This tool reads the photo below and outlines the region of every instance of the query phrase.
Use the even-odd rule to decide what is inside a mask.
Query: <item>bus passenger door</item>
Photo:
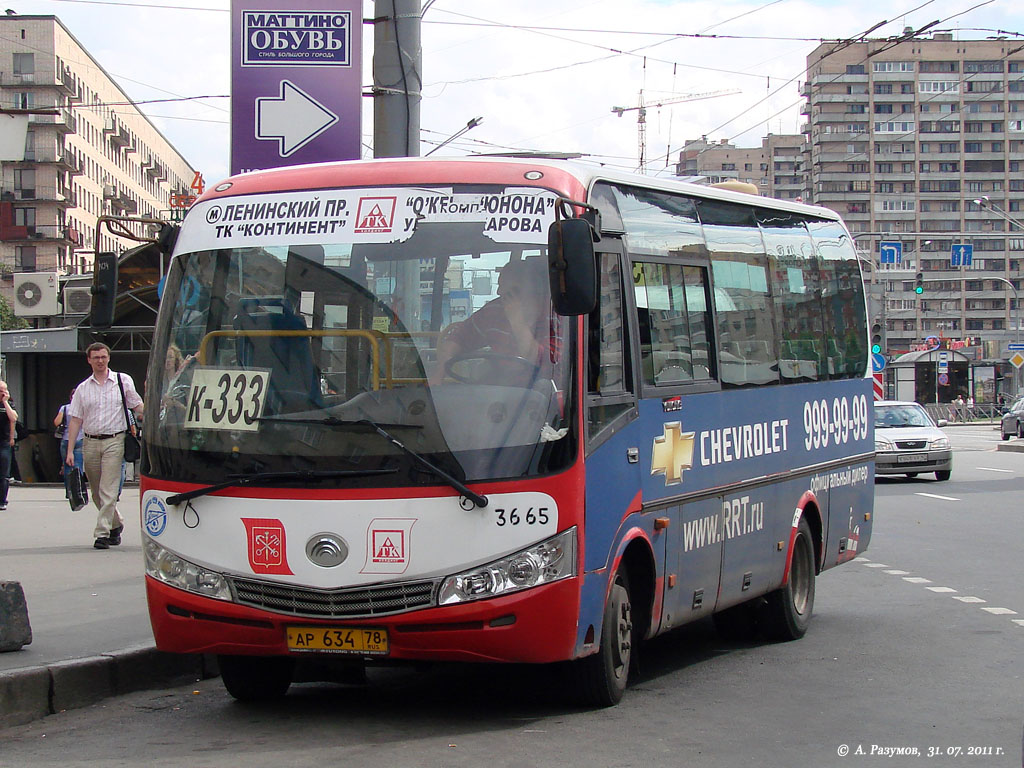
[[[597,253],[599,276],[598,306],[586,319],[585,369],[586,373],[586,487],[585,568],[588,573],[609,566],[616,535],[625,517],[640,508],[639,439],[637,424],[636,386],[630,355],[631,342],[630,325],[627,321],[624,273],[621,246],[615,238],[605,236]]]

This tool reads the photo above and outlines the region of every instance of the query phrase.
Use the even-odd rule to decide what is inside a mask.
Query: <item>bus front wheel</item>
[[[789,577],[785,585],[767,595],[763,629],[769,639],[783,641],[799,639],[806,633],[812,614],[815,592],[815,561],[814,548],[809,524],[801,517],[794,542]]]
[[[283,697],[291,685],[294,666],[293,659],[286,657],[267,657],[219,655],[218,660],[222,681],[230,695],[240,701],[264,701]]]
[[[575,662],[576,678],[581,697],[585,703],[600,706],[612,706],[621,700],[626,687],[633,655],[634,633],[632,619],[632,607],[628,576],[625,571],[620,570],[616,575],[606,603],[601,633],[600,649],[596,654]]]

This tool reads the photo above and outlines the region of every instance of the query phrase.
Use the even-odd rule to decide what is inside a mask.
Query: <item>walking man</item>
[[[117,507],[124,452],[124,434],[133,427],[126,420],[125,405],[134,412],[138,421],[142,418],[143,402],[130,375],[109,370],[110,350],[105,344],[97,342],[86,348],[87,358],[93,372],[91,376],[78,385],[67,411],[69,419],[67,433],[68,447],[64,462],[70,467],[74,464],[73,446],[80,430],[84,431],[84,459],[85,471],[92,490],[93,502],[99,510],[94,535],[94,549],[107,549],[120,544],[124,521]],[[124,391],[124,404],[122,404],[121,385]]]

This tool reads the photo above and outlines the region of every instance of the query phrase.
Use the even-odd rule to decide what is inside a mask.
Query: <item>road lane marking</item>
[[[1015,615],[1018,613],[1015,611],[1010,609],[999,607],[982,607],[981,610],[997,615]]]
[[[1011,621],[1016,624],[1020,626],[1024,627],[1024,619],[1012,619]]]
[[[954,593],[959,590],[947,587],[927,587],[928,590],[938,593]]]
[[[956,600],[966,603],[983,603],[987,602],[986,600],[973,596],[951,596]]]
[[[890,566],[881,563],[873,562],[864,562],[865,567],[874,568],[889,568]]]
[[[892,575],[906,575],[910,573],[910,572],[904,570],[894,569],[884,571],[884,573]]]
[[[959,501],[962,499],[951,497],[928,493],[922,492],[918,492],[914,495],[942,500],[953,501]]]
[[[926,578],[920,577],[905,577],[904,580],[910,583],[918,584],[922,584],[931,583],[931,580]]]
[[[1013,470],[1009,470],[997,468],[985,467],[977,467],[976,469],[980,470],[997,472],[1006,473],[1013,473]]]

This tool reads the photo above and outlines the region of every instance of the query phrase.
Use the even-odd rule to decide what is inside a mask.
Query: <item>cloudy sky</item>
[[[483,123],[438,153],[461,154],[521,150],[578,152],[619,169],[634,170],[638,163],[637,107],[642,90],[647,109],[646,153],[649,173],[662,172],[688,138],[727,139],[740,146],[758,146],[765,133],[797,133],[801,124],[799,87],[803,83],[806,57],[821,41],[855,37],[880,24],[871,36],[884,37],[939,21],[932,29],[952,31],[960,40],[1002,35],[1024,39],[1024,4],[1018,0],[727,0],[680,2],[673,0],[428,0],[422,26],[423,94],[421,121],[422,154],[463,127],[470,118],[483,117]],[[212,183],[228,174],[230,147],[230,0],[156,0],[145,5],[131,0],[9,0],[16,13],[55,14],[135,101],[162,100],[141,107],[179,151]],[[363,101],[363,157],[371,157],[372,109],[369,98]],[[373,34],[365,26],[363,84],[370,86]],[[364,0],[363,17],[374,16],[376,6],[390,7],[388,0]],[[660,102],[703,94],[715,97],[654,106]],[[282,8],[300,8],[299,0],[283,0]],[[611,111],[615,107],[635,107],[619,117]]]

